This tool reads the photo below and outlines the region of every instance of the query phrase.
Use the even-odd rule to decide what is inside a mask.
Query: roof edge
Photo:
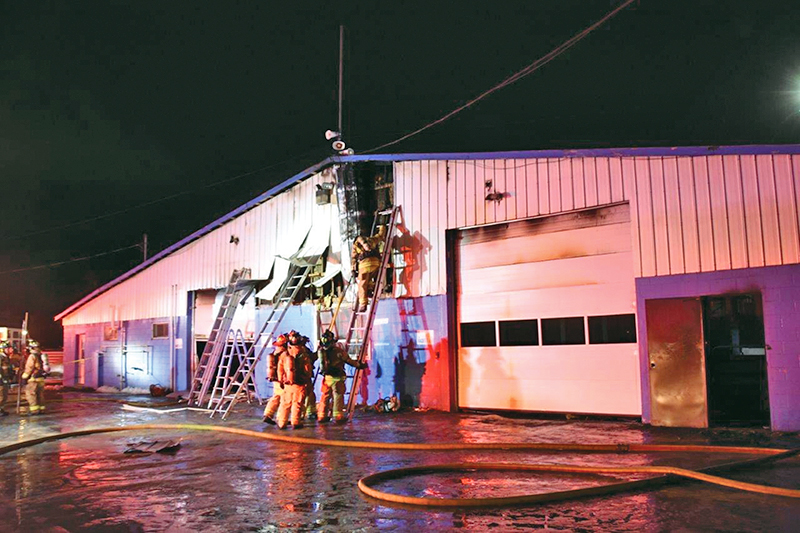
[[[370,154],[335,157],[336,161],[347,162],[378,161],[450,160],[520,159],[529,158],[586,157],[680,156],[737,155],[800,154],[800,144],[785,144],[783,145],[707,145],[700,146],[603,148],[536,150],[489,152],[420,153],[388,154]]]

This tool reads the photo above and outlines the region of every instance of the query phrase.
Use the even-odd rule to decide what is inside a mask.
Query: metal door
[[[688,427],[708,427],[708,418],[702,313],[702,306],[700,298],[646,300],[645,304],[648,345],[651,416],[651,424],[659,426]]]
[[[85,368],[86,370],[85,359],[85,334],[78,334],[76,337],[76,351],[77,373],[76,383],[80,385],[85,385],[86,381]]]
[[[126,387],[146,389],[152,384],[156,382],[153,372],[153,355],[151,346],[127,346],[124,352],[125,380]]]

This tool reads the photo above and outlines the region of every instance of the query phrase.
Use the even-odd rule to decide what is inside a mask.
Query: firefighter
[[[277,426],[281,429],[285,428],[289,420],[295,429],[303,428],[302,417],[305,410],[306,390],[313,377],[313,369],[310,358],[305,348],[295,336],[294,344],[290,334],[288,348],[279,358],[277,370],[278,378],[283,387],[283,391],[277,416]]]
[[[274,418],[279,408],[283,391],[283,387],[278,378],[278,362],[281,355],[287,351],[288,337],[286,333],[279,335],[273,344],[274,350],[267,358],[267,379],[273,383],[273,395],[267,403],[263,417],[263,421],[274,426],[275,424]]]
[[[9,389],[15,378],[15,373],[12,360],[13,352],[13,347],[5,341],[0,344],[0,416],[7,416],[8,414],[4,407],[9,395]]]
[[[23,381],[28,380],[25,389],[25,393],[29,406],[28,413],[34,415],[40,414],[45,410],[44,401],[44,391],[45,377],[49,374],[50,370],[49,362],[46,354],[42,353],[37,342],[33,340],[29,340],[27,346],[28,354],[21,377]]]
[[[316,398],[314,388],[314,375],[313,368],[317,360],[317,354],[309,349],[307,345],[310,339],[293,330],[289,334],[289,342],[301,347],[301,349],[310,360],[312,369],[311,377],[306,387],[305,395],[304,414],[305,418],[312,419],[316,416]]]
[[[336,336],[328,329],[322,335],[318,352],[323,380],[320,400],[317,406],[317,419],[324,422],[329,420],[331,399],[333,406],[333,417],[336,422],[345,422],[344,409],[344,399],[346,374],[343,366],[347,365],[362,369],[367,367],[366,363],[352,360],[340,343],[336,343]]]
[[[374,288],[381,260],[380,249],[380,243],[385,239],[386,227],[380,226],[376,235],[369,237],[359,236],[354,243],[352,250],[351,264],[353,269],[352,274],[358,285],[358,311],[365,312]]]

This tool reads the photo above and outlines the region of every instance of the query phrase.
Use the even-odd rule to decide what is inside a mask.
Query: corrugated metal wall
[[[420,296],[446,293],[444,230],[515,220],[628,201],[631,207],[634,274],[640,277],[800,263],[800,226],[797,219],[800,202],[800,155],[726,155],[720,156],[563,157],[559,158],[474,160],[433,160],[398,162],[394,164],[395,202],[403,207],[403,234],[398,242],[400,249],[397,296]],[[488,193],[503,193],[500,201],[485,200]]]
[[[309,227],[314,221],[329,216],[335,252],[339,242],[338,207],[335,203],[319,207],[315,202],[316,184],[336,180],[331,169],[326,169],[191,243],[89,302],[63,319],[64,326],[79,324],[186,315],[187,291],[225,287],[233,269],[245,267],[252,269],[252,279],[267,279],[280,239],[292,238],[297,227]],[[232,234],[239,238],[239,244],[230,243]],[[170,287],[177,283],[177,295]]]

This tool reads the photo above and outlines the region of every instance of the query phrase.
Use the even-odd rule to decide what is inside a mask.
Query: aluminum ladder
[[[355,304],[355,308],[351,317],[345,342],[345,349],[349,356],[360,363],[365,361],[369,348],[369,339],[375,316],[377,306],[386,284],[386,274],[393,251],[394,240],[401,208],[398,206],[391,209],[376,213],[371,234],[374,235],[380,217],[388,217],[387,228],[383,243],[383,249],[381,253],[381,261],[372,295],[365,311],[360,311],[357,298]],[[358,367],[352,374],[347,376],[351,381],[347,396],[345,418],[350,418],[353,412],[359,384],[364,370]]]
[[[242,286],[241,281],[249,278],[250,270],[245,268],[234,270],[224,292],[221,304],[207,342],[193,376],[187,404],[200,406],[207,394],[217,372],[217,367],[222,352],[225,347],[233,318],[239,304],[249,293],[252,287]]]
[[[230,381],[223,391],[221,398],[211,413],[211,417],[220,412],[223,420],[227,417],[232,409],[248,391],[252,381],[255,368],[273,339],[277,337],[278,329],[286,313],[302,288],[306,287],[308,278],[313,265],[302,263],[292,263],[287,278],[280,291],[276,301],[266,321],[256,336],[252,345],[247,351],[245,358],[252,362],[247,365],[239,367]],[[259,345],[257,355],[252,356]]]
[[[210,396],[207,408],[211,409],[219,403],[223,397],[223,393],[225,389],[231,381],[234,358],[237,362],[239,367],[249,365],[253,362],[247,357],[248,350],[244,336],[240,329],[235,332],[230,331],[227,344],[221,358],[217,371],[215,383]],[[248,391],[248,403],[252,398],[256,398],[260,404],[263,401],[255,386],[255,382],[251,382]]]

